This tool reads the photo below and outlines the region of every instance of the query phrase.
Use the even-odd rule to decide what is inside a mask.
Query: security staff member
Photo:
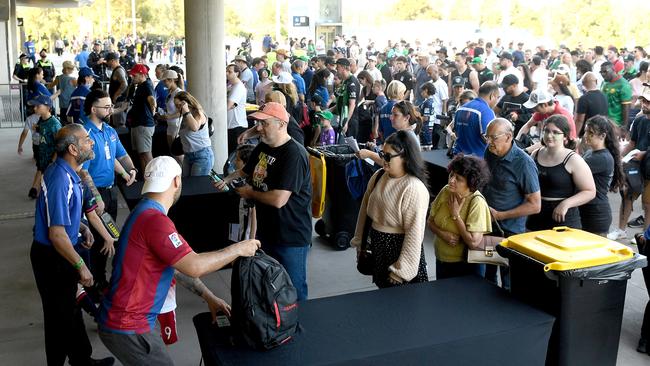
[[[42,49],[39,54],[41,59],[37,61],[36,66],[43,68],[43,78],[47,83],[51,83],[54,79],[56,75],[54,64],[47,58],[47,54],[46,49]]]
[[[63,365],[67,357],[71,365],[112,365],[115,360],[111,357],[101,360],[91,360],[92,347],[88,338],[81,313],[76,303],[77,282],[87,287],[93,285],[93,276],[75,248],[81,242],[86,247],[93,245],[93,237],[88,228],[81,223],[82,201],[82,193],[81,180],[78,174],[83,162],[94,157],[93,142],[84,128],[78,124],[70,124],[58,131],[55,141],[57,158],[46,170],[43,175],[42,185],[43,189],[37,200],[35,216],[34,238],[30,255],[34,275],[43,306],[46,360],[48,365]],[[78,237],[81,232],[82,240]]]
[[[84,163],[82,169],[87,170],[100,196],[96,199],[104,202],[105,211],[110,214],[113,220],[117,220],[117,189],[114,185],[115,173],[126,181],[127,186],[132,184],[135,180],[137,170],[134,166],[132,161],[121,143],[117,133],[108,123],[113,107],[110,97],[104,90],[92,90],[86,97],[84,104],[84,113],[80,118],[94,143],[94,152],[95,158]],[[91,267],[96,284],[95,288],[101,292],[108,284],[106,277],[106,265],[107,257],[113,255],[115,250],[113,241],[99,245],[95,245],[91,250]],[[94,237],[99,237],[99,234],[93,231]]]
[[[15,80],[20,83],[26,83],[28,78],[30,68],[29,59],[27,55],[23,53],[19,58],[19,62],[15,66],[12,77]]]

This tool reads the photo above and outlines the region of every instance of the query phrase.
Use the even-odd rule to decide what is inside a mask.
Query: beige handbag
[[[501,236],[484,235],[480,243],[476,248],[472,248],[467,245],[468,249],[467,256],[467,262],[470,263],[489,264],[501,266],[509,266],[509,260],[499,255],[496,250],[496,246],[504,240],[504,233],[499,224],[496,220],[493,221]]]

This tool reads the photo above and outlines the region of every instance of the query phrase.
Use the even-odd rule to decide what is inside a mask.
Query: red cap
[[[276,118],[286,123],[290,122],[289,121],[289,115],[283,105],[276,102],[268,102],[263,105],[259,110],[250,116],[258,120],[265,120],[271,118]]]
[[[132,67],[132,68],[129,72],[130,75],[132,76],[139,73],[141,74],[148,75],[149,70],[145,65],[141,64],[136,64],[136,65]]]

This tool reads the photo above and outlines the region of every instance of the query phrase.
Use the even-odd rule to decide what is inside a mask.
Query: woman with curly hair
[[[449,176],[447,185],[439,192],[431,206],[430,215],[428,219],[428,226],[435,235],[434,244],[436,258],[436,279],[442,279],[462,276],[478,272],[480,270],[466,261],[466,246],[475,247],[482,241],[483,235],[492,231],[490,211],[487,203],[480,191],[489,181],[490,175],[488,168],[484,160],[473,156],[466,156],[459,154],[451,162],[448,167]]]
[[[581,229],[580,215],[578,207],[593,200],[596,195],[596,190],[593,176],[589,167],[582,157],[573,151],[577,142],[569,137],[570,129],[568,119],[562,115],[553,115],[544,121],[542,132],[542,147],[531,154],[537,166],[542,202],[541,211],[528,217],[527,228],[532,231],[551,229],[557,226],[566,226]]]

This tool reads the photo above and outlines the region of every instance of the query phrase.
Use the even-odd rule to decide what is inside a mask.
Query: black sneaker
[[[28,197],[32,199],[36,199],[38,195],[38,193],[36,189],[32,187],[29,191],[28,196]]]
[[[627,223],[627,226],[631,228],[643,228],[645,223],[644,224],[644,219],[643,215],[640,216],[632,220]]]
[[[112,366],[116,360],[112,357],[105,357],[107,358],[97,359],[92,359],[91,357],[89,365],[98,366]]]
[[[643,338],[640,338],[638,343],[637,352],[644,353],[648,353],[648,348],[647,339]]]

